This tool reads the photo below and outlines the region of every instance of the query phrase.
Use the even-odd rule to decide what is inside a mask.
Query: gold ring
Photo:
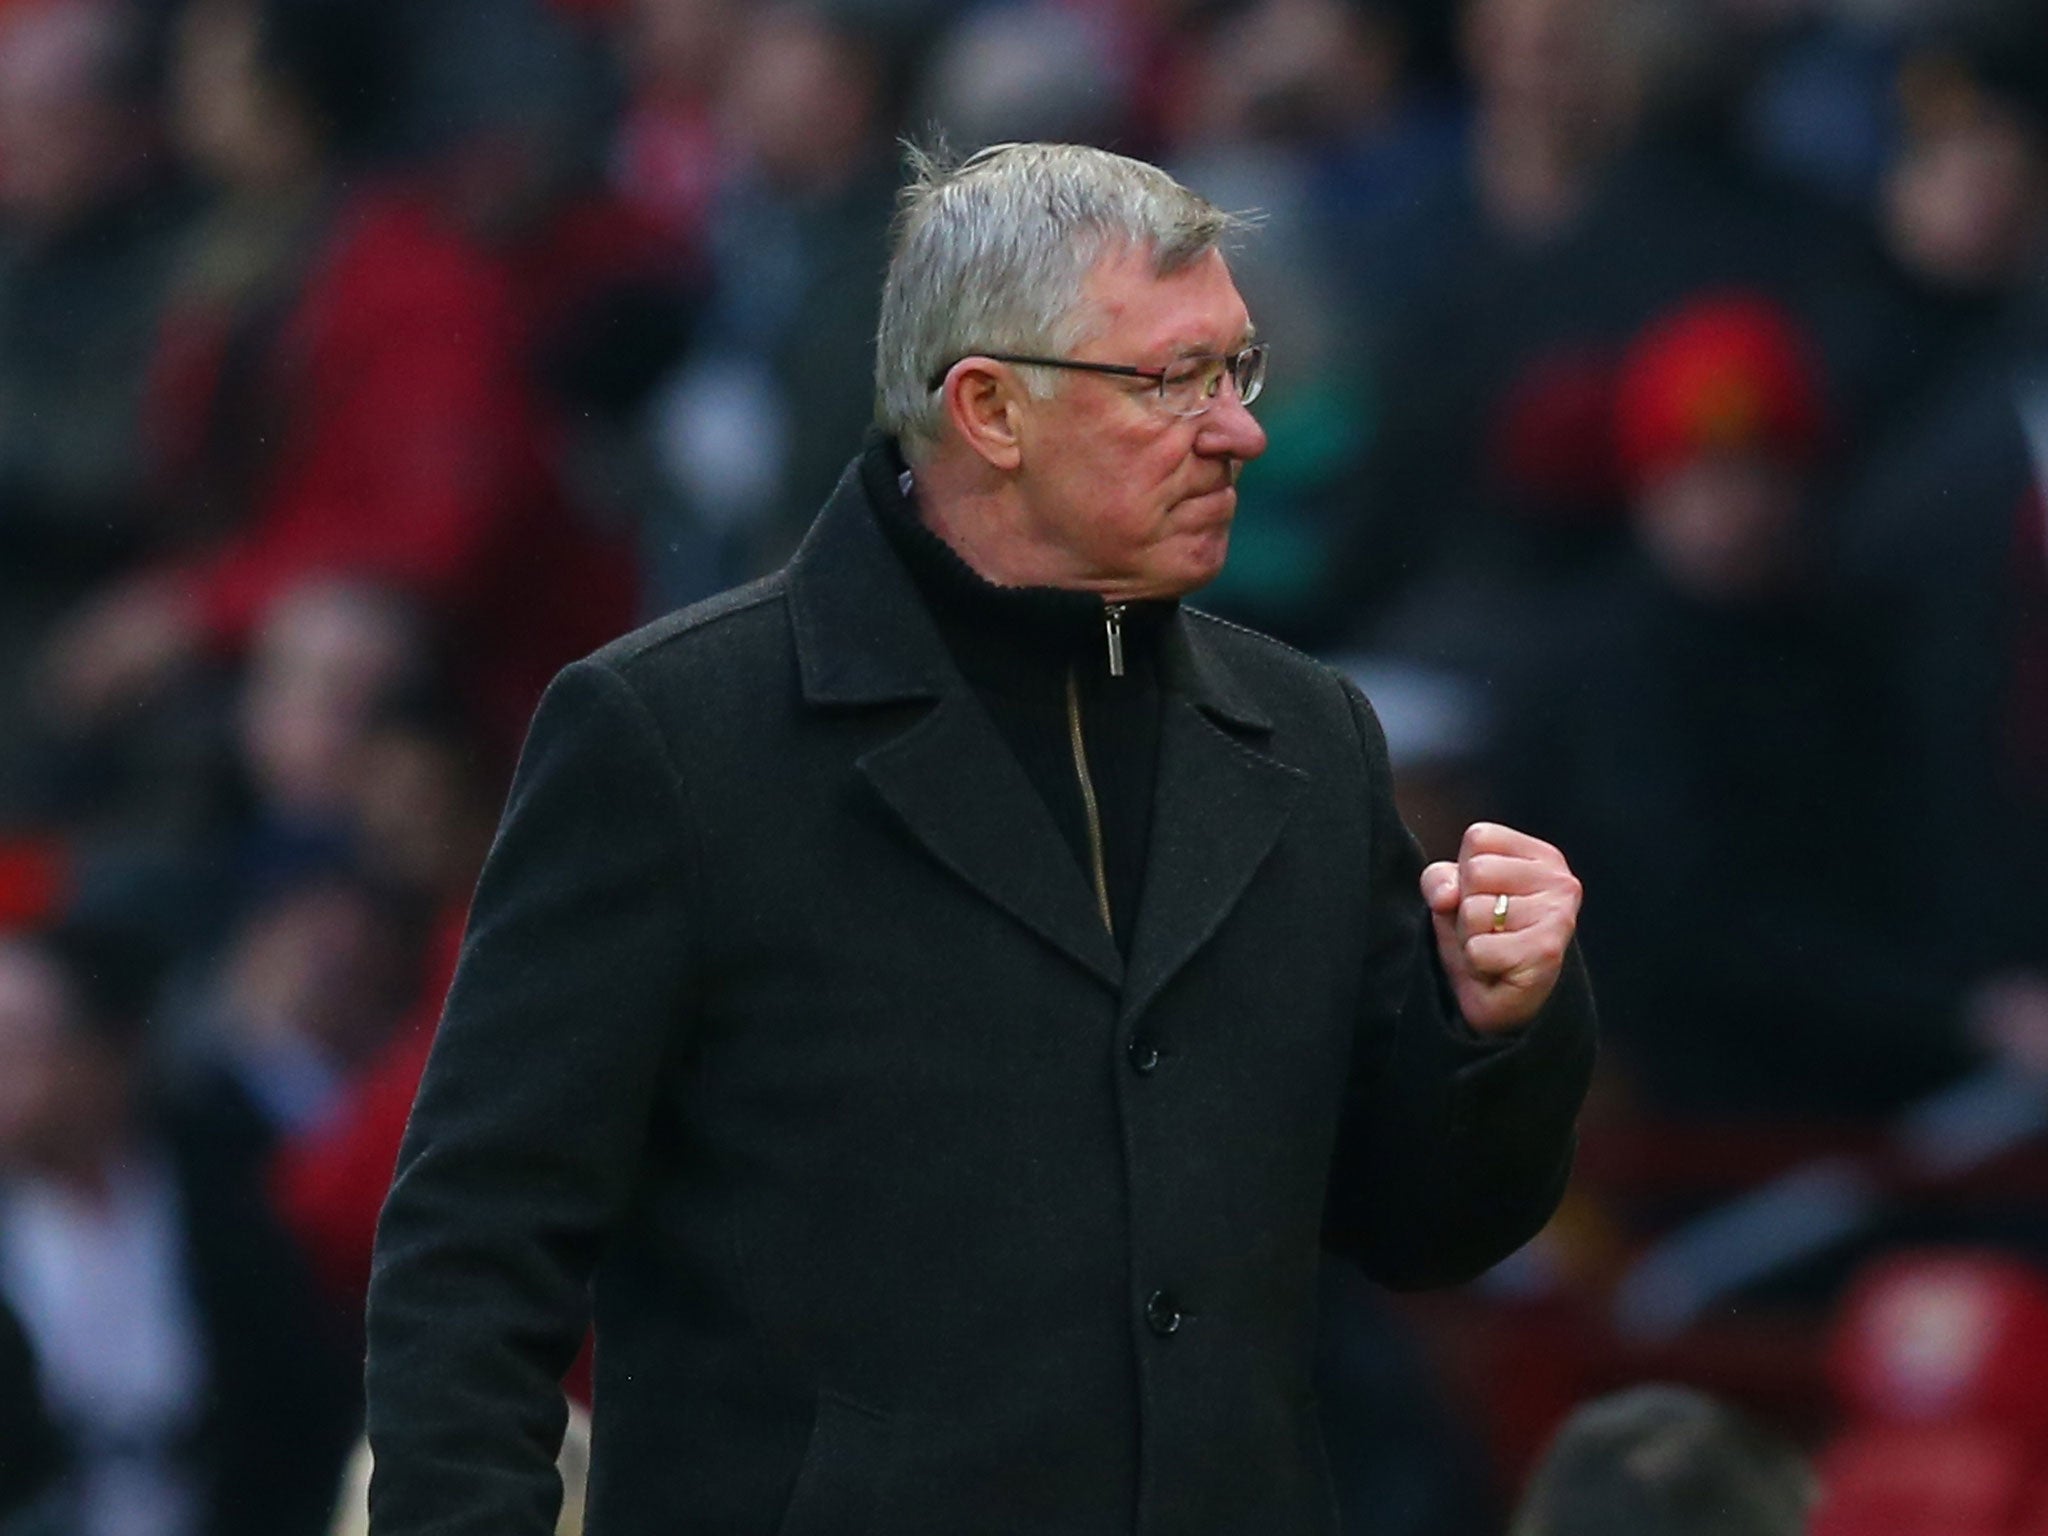
[[[1492,909],[1492,931],[1498,933],[1506,930],[1508,921],[1510,898],[1507,893],[1496,894]]]

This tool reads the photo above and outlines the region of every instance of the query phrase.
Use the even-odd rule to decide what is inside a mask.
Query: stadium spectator
[[[1680,1386],[1647,1385],[1615,1393],[1581,1406],[1559,1430],[1528,1488],[1509,1536],[1802,1536],[1816,1496],[1815,1479],[1805,1457],[1788,1441],[1713,1398]]]
[[[1105,143],[1121,138],[1129,123],[1131,82],[1123,76],[1103,20],[1080,7],[1036,0],[1017,6],[966,9],[935,46],[922,72],[921,100],[914,119],[938,130],[958,152],[968,153],[995,143],[1034,141]]]
[[[686,601],[775,565],[789,553],[869,424],[872,403],[871,354],[888,226],[895,200],[892,81],[880,38],[845,17],[803,4],[781,4],[750,14],[719,100],[734,166],[711,214],[706,294],[690,349],[653,404],[653,432],[669,481],[669,496],[650,513],[645,544],[646,574],[657,609]]]
[[[140,1020],[111,984],[122,968],[103,943],[91,947],[66,939],[0,938],[0,1293],[22,1319],[66,1458],[66,1488],[82,1536],[312,1536],[321,1530],[353,1421],[353,1386],[295,1255],[274,1222],[237,1140],[148,1097],[139,1074]]]
[[[740,11],[734,0],[631,0],[617,42],[631,81],[632,95],[612,147],[611,175],[626,198],[658,219],[693,263],[704,262],[714,204],[726,172],[726,154],[715,108],[720,81],[733,56],[741,30]]]
[[[165,174],[144,76],[142,29],[131,8],[114,0],[24,0],[0,14],[0,715],[16,725],[0,735],[0,827],[22,827],[50,807],[48,746],[30,731],[30,665],[59,614],[138,555],[144,457],[139,439],[145,373],[182,226],[185,201]]]
[[[217,1075],[230,1100],[238,1096],[250,1152],[258,1156],[279,1136],[308,1129],[330,1113],[354,1072],[370,1059],[390,1033],[399,1010],[403,951],[394,912],[344,866],[296,870],[252,908],[232,933],[202,1015],[210,1030],[194,1047]]]
[[[281,594],[254,636],[236,707],[237,745],[251,800],[257,846],[248,857],[256,875],[289,862],[293,848],[348,848],[352,808],[369,775],[364,760],[365,737],[381,713],[410,690],[421,687],[431,664],[422,626],[410,605],[390,591],[337,580],[319,580]]]
[[[1894,76],[1895,144],[1883,170],[1874,223],[1894,273],[1898,324],[1870,355],[1871,391],[1879,413],[1866,436],[1881,443],[1911,411],[1928,409],[1926,393],[2013,330],[2048,256],[2048,21],[2026,7],[1977,6],[1917,27],[1902,45]]]
[[[1900,265],[1981,323],[2036,278],[2048,239],[2048,27],[2039,16],[2016,7],[1931,29],[1903,59],[1897,78],[1903,136],[1886,175],[1883,206],[1886,237]]]
[[[1555,588],[1611,557],[1626,540],[1607,427],[1608,374],[1629,338],[1658,314],[1704,286],[1745,286],[1767,294],[1800,314],[1830,312],[1822,343],[1832,353],[1837,333],[1887,323],[1856,300],[1838,320],[1831,312],[1853,275],[1836,225],[1771,197],[1669,128],[1645,133],[1669,53],[1652,8],[1609,0],[1469,0],[1463,29],[1475,100],[1464,163],[1383,241],[1384,261],[1360,271],[1369,301],[1397,317],[1383,346],[1365,360],[1382,406],[1337,581],[1351,600],[1353,636],[1362,644],[1458,668],[1481,681],[1558,598]]]
[[[522,347],[526,333],[509,275],[418,193],[397,182],[350,183],[346,152],[375,139],[375,80],[387,44],[376,10],[305,0],[194,0],[182,17],[175,73],[182,145],[219,189],[167,321],[156,366],[156,410],[166,511],[184,554],[100,596],[70,623],[50,662],[57,698],[70,718],[87,722],[136,697],[203,654],[235,655],[280,596],[315,575],[373,576],[414,593],[445,628],[476,714],[508,746],[552,668],[622,622],[616,594],[576,582],[575,540],[564,530]]]
[[[1616,1054],[1656,1106],[1725,1115],[1879,1113],[1932,1090],[1972,1062],[1957,986],[1909,905],[1914,889],[1873,827],[1888,824],[1893,706],[1861,646],[1865,635],[1830,603],[1819,579],[1812,487],[1833,446],[1834,423],[1812,339],[1781,308],[1743,292],[1703,294],[1648,327],[1622,358],[1614,396],[1619,473],[1628,490],[1632,547],[1575,589],[1508,689],[1497,772],[1523,815],[1583,852],[1611,895],[1588,923]]]
[[[615,118],[615,46],[592,21],[541,0],[428,0],[409,11],[421,178],[438,208],[506,273],[520,369],[534,387],[541,458],[552,470],[554,545],[535,554],[556,569],[549,588],[526,593],[527,606],[574,592],[586,640],[625,627],[641,598],[632,547],[655,472],[639,426],[651,392],[683,352],[695,318],[702,259],[696,231],[679,228],[659,202],[609,180],[607,138]]]
[[[2048,315],[2039,294],[1923,403],[1895,437],[1873,451],[1841,518],[1837,561],[1842,589],[1867,630],[1878,675],[1894,681],[1902,710],[1889,759],[1903,779],[1888,818],[1898,859],[1922,885],[1917,928],[1975,982],[1972,1010],[1977,1036],[2038,1070],[2048,1069],[2048,970],[2037,929],[2025,916],[1971,899],[1987,864],[2030,869],[2048,857],[2048,513],[2041,447],[2048,424]]]

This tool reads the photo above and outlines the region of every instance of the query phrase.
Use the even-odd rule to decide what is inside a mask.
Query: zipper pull
[[[1122,677],[1125,673],[1122,621],[1126,610],[1123,603],[1110,603],[1105,605],[1105,622],[1109,671],[1111,677]]]

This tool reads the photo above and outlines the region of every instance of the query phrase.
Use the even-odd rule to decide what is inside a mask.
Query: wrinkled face
[[[1203,415],[1184,419],[1165,410],[1151,381],[1066,371],[1050,399],[1031,399],[1019,425],[1023,457],[1018,482],[1035,539],[1062,552],[1069,584],[1121,601],[1186,594],[1213,580],[1223,567],[1236,500],[1234,485],[1241,464],[1265,451],[1266,435],[1227,383]],[[1084,286],[1084,308],[1094,322],[1070,355],[1075,359],[1159,369],[1184,356],[1236,352],[1251,340],[1251,321],[1221,255],[1213,250],[1188,267],[1163,278],[1153,275],[1149,252],[1126,247],[1099,261]]]

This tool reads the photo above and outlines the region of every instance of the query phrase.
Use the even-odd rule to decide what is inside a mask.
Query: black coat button
[[[1183,1315],[1169,1294],[1163,1291],[1156,1291],[1147,1299],[1144,1313],[1147,1325],[1155,1335],[1164,1338],[1178,1331],[1183,1321]]]
[[[1138,1036],[1130,1042],[1127,1049],[1127,1059],[1132,1070],[1141,1075],[1149,1075],[1159,1064],[1161,1057],[1156,1045],[1143,1036]]]

